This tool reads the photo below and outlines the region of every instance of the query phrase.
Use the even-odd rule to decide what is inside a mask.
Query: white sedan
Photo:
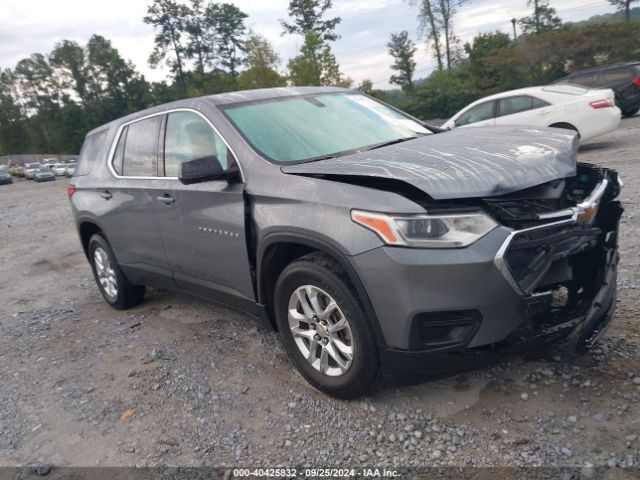
[[[58,164],[54,164],[51,168],[52,172],[57,176],[63,176],[66,174],[67,164],[59,163]]]
[[[451,128],[467,126],[522,125],[530,126],[567,128],[578,132],[581,140],[586,140],[609,132],[617,128],[621,120],[621,112],[615,105],[614,91],[608,89],[590,90],[571,85],[552,85],[541,87],[532,87],[504,92],[477,100],[460,111],[444,124],[443,128]]]

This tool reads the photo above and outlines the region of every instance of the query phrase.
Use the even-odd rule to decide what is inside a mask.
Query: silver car
[[[238,309],[278,330],[292,363],[313,386],[336,397],[350,398],[363,394],[384,375],[454,372],[572,335],[577,352],[591,348],[605,333],[615,312],[618,226],[623,207],[616,199],[621,187],[615,171],[589,164],[576,164],[576,133],[554,128],[502,127],[463,129],[443,132],[359,92],[336,88],[309,87],[256,90],[215,95],[161,105],[111,122],[88,133],[68,193],[81,242],[104,300],[118,310],[142,303],[147,285],[176,290]]]
[[[41,166],[34,171],[34,180],[37,182],[43,182],[55,180],[55,175],[48,167]]]
[[[43,166],[39,163],[26,163],[24,166],[24,175],[26,179],[34,180],[35,176],[35,171]]]

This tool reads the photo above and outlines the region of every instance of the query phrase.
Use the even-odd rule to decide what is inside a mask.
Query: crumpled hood
[[[554,128],[520,127],[472,127],[458,129],[435,135],[429,135],[397,144],[351,155],[282,167],[282,172],[290,174],[337,176],[361,176],[393,179],[403,181],[422,190],[434,199],[446,199],[499,196],[545,183],[557,179],[575,175],[576,165],[577,135],[571,131]]]

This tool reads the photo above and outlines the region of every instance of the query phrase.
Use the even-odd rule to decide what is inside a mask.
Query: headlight
[[[353,221],[373,231],[387,244],[414,247],[441,248],[457,248],[469,246],[498,226],[492,218],[482,212],[396,216],[353,210],[351,215]]]

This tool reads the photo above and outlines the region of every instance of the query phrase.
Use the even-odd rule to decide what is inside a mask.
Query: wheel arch
[[[375,311],[366,291],[355,269],[339,248],[323,240],[296,233],[275,233],[267,236],[261,243],[257,258],[257,272],[258,300],[265,308],[271,327],[275,330],[277,329],[273,312],[272,300],[277,279],[283,269],[293,261],[309,253],[316,252],[323,253],[337,262],[347,275],[358,296],[378,344],[384,345],[384,337],[377,318]]]
[[[89,242],[92,236],[98,233],[102,235],[108,243],[108,240],[101,226],[96,222],[92,220],[88,219],[81,219],[78,224],[78,230],[83,250],[88,259],[89,257]]]
[[[578,135],[578,138],[580,138],[581,134],[578,128],[574,125],[568,122],[555,122],[551,124],[550,123],[549,127],[554,128],[563,128],[575,131]]]

